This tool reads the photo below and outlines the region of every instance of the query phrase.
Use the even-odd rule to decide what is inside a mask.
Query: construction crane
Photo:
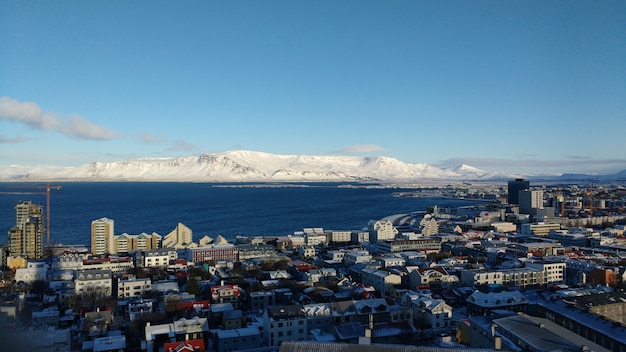
[[[46,194],[46,229],[47,243],[47,247],[49,250],[51,245],[50,238],[50,198],[51,190],[59,190],[63,187],[59,185],[51,185],[48,183],[45,185],[34,185],[12,186],[7,187],[10,188],[33,188],[43,190],[39,192],[1,192],[4,194]]]

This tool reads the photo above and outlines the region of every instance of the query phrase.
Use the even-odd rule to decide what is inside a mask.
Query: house
[[[238,285],[223,285],[219,286],[211,286],[211,295],[213,303],[231,303],[235,308],[239,307],[241,296],[241,291]]]
[[[307,323],[306,314],[302,306],[298,305],[285,305],[281,306],[271,307],[265,310],[263,316],[263,343],[268,346],[278,346],[285,341],[302,341],[307,339]]]
[[[191,319],[182,318],[171,323],[166,324],[152,325],[148,322],[146,323],[145,330],[145,344],[147,352],[155,352],[162,349],[166,341],[172,342],[176,341],[178,342],[183,341],[196,340],[200,339],[204,341],[208,338],[208,322],[206,318],[195,317]]]
[[[214,334],[214,345],[217,351],[223,352],[248,350],[249,351],[258,350],[262,345],[263,340],[259,329],[255,327],[248,327],[229,330],[221,330]]]
[[[524,295],[518,291],[511,291],[491,292],[487,293],[479,291],[476,291],[467,298],[467,311],[469,315],[486,315],[491,313],[495,310],[508,310],[516,312],[526,312],[529,303]]]
[[[82,270],[77,272],[75,282],[75,291],[77,295],[92,294],[107,296],[111,295],[112,291],[112,274],[110,270]]]
[[[205,345],[205,341],[202,339],[196,339],[194,340],[188,340],[172,342],[168,342],[164,344],[163,351],[166,352],[206,352]]]

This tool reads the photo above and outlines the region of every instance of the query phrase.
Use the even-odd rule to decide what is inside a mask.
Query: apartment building
[[[114,253],[114,221],[105,217],[92,221],[91,226],[91,250],[92,254],[96,255],[100,255]]]
[[[270,307],[265,310],[263,316],[263,341],[266,346],[278,346],[285,341],[302,341],[307,339],[307,323],[306,314],[301,305],[284,305],[282,306]]]
[[[129,276],[131,277],[118,278],[117,284],[118,288],[118,298],[127,297],[142,297],[144,293],[152,291],[152,283],[150,278],[137,278],[133,276]]]
[[[112,274],[110,270],[82,270],[77,272],[75,282],[75,292],[77,295],[90,294],[97,294],[105,296],[111,295],[112,291]]]

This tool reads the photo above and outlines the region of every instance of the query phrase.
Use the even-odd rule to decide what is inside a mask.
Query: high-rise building
[[[543,194],[544,194],[542,190],[531,190],[527,189],[525,190],[521,190],[518,192],[518,196],[519,212],[523,214],[534,214],[533,209],[543,208]]]
[[[114,242],[113,240],[114,236],[114,221],[105,217],[92,221],[91,228],[91,250],[92,254],[97,255],[114,253],[116,251],[113,250]]]
[[[518,178],[513,181],[508,181],[508,204],[519,204],[519,191],[529,189],[530,185],[528,180],[525,180],[521,178]]]
[[[177,227],[164,237],[162,244],[163,248],[178,248],[186,246],[193,242],[193,231],[182,223],[178,223]]]
[[[25,256],[29,259],[42,259],[44,254],[43,247],[43,233],[44,231],[42,206],[33,204],[31,201],[23,201],[15,206],[16,214],[16,225],[9,230],[9,255],[15,256],[20,255]]]

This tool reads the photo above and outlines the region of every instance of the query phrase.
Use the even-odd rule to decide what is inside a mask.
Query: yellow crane
[[[31,188],[38,189],[44,191],[34,192],[0,192],[6,194],[46,194],[46,230],[45,228],[47,239],[47,247],[49,250],[51,245],[50,240],[50,198],[51,190],[59,190],[63,187],[59,185],[51,185],[48,183],[45,185],[31,185],[11,186],[7,188]]]

